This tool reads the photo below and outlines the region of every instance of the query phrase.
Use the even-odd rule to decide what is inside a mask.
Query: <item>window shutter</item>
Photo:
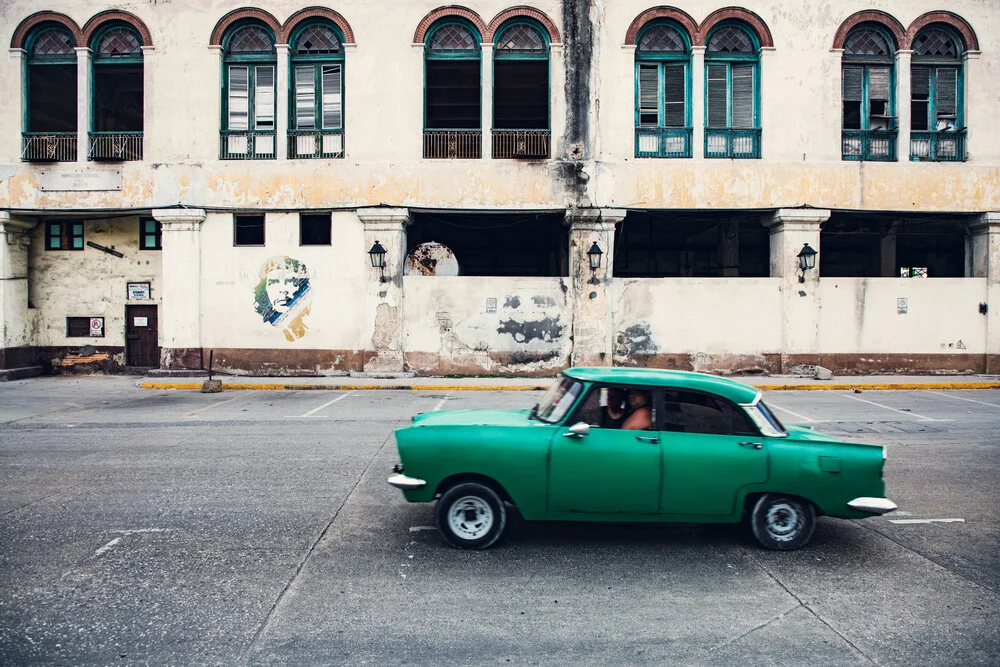
[[[957,68],[938,68],[936,75],[936,89],[935,94],[936,110],[939,115],[955,115],[957,111]]]
[[[254,109],[255,125],[254,130],[274,130],[275,91],[274,80],[274,66],[259,66],[254,69],[256,79]]]
[[[663,126],[668,127],[684,127],[686,123],[686,81],[685,72],[686,66],[682,64],[665,64],[663,68],[664,72],[664,107]]]
[[[301,66],[295,68],[295,129],[315,129],[315,91],[314,66]]]
[[[911,70],[911,94],[913,100],[925,100],[929,99],[930,83],[930,70],[926,67],[913,67]]]
[[[843,101],[859,102],[862,101],[862,88],[863,72],[862,68],[856,67],[843,67]]]
[[[877,100],[886,101],[890,99],[890,72],[889,68],[873,67],[869,69],[869,100]]]
[[[340,65],[322,66],[322,128],[327,129],[338,129],[342,127],[342,97],[341,88],[342,78]]]
[[[754,128],[754,66],[743,64],[739,65],[733,64],[732,69],[732,128]]]
[[[249,103],[248,90],[248,77],[249,71],[247,67],[230,66],[229,71],[228,91],[229,95],[228,104],[228,130],[244,131],[249,129],[248,118]]]
[[[728,98],[727,65],[720,65],[710,64],[707,68],[707,109],[706,113],[709,127],[728,127]]]
[[[638,79],[639,95],[639,125],[650,125],[655,126],[659,125],[658,102],[658,65],[639,65]]]

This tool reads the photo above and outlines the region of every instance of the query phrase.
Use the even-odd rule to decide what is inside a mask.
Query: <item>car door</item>
[[[665,514],[690,515],[732,515],[735,511],[735,502],[739,489],[745,485],[766,482],[768,472],[768,445],[741,408],[723,398],[702,392],[668,390],[663,393],[661,443],[663,451],[663,486],[661,498],[661,512]]]
[[[623,430],[619,428],[627,414],[618,419],[609,418],[607,400],[608,388],[594,385],[573,413],[556,432],[550,446],[550,463],[548,493],[548,507],[550,512],[612,513],[633,514],[656,514],[658,507],[662,466],[659,435],[651,424],[650,430]],[[589,429],[586,434],[572,433],[571,426],[585,423]],[[634,390],[649,392],[647,387]]]

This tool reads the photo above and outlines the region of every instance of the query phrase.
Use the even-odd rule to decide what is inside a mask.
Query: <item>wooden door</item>
[[[127,305],[126,310],[126,345],[127,365],[138,367],[158,367],[160,351],[158,344],[158,329],[157,306],[153,305]]]

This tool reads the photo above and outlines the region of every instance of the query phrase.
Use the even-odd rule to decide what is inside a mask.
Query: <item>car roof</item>
[[[752,403],[760,393],[755,387],[723,377],[693,372],[643,368],[575,367],[562,371],[565,376],[588,382],[602,382],[616,384],[679,388],[714,393],[739,404]]]

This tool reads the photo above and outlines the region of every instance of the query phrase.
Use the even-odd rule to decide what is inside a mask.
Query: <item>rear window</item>
[[[758,409],[760,412],[774,428],[783,433],[787,431],[778,418],[774,414],[772,410],[762,401],[759,401],[757,405]]]

